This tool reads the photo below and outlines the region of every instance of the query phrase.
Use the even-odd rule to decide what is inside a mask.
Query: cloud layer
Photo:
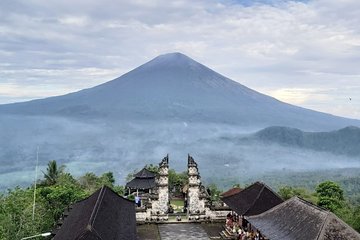
[[[317,110],[360,119],[360,69],[358,65],[360,58],[360,2],[356,0],[279,1],[274,0],[260,1],[223,1],[162,1],[118,1],[106,0],[52,1],[40,0],[16,1],[6,0],[0,2],[0,103],[6,103],[63,94],[97,85],[120,75],[162,53],[180,51],[221,73],[249,87],[287,102]]]

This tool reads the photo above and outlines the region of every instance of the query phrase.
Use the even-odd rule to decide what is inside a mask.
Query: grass
[[[178,212],[183,210],[184,206],[184,201],[182,200],[171,200],[170,203],[172,207],[174,210],[174,212]]]

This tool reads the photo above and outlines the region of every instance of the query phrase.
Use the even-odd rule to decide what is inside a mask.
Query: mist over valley
[[[0,106],[0,190],[17,185],[26,185],[33,181],[36,158],[36,150],[39,146],[39,168],[44,170],[49,160],[56,160],[61,164],[65,164],[70,172],[78,176],[90,171],[97,173],[113,171],[117,181],[123,184],[128,173],[141,168],[146,164],[157,164],[168,152],[170,156],[170,167],[183,172],[186,168],[187,153],[191,154],[199,164],[201,176],[207,183],[225,176],[234,179],[260,176],[279,171],[309,171],[329,169],[360,168],[360,121],[335,116],[302,108],[285,103],[250,89],[223,76],[180,53],[174,53],[160,56],[149,62],[114,80],[96,87],[61,96]]]

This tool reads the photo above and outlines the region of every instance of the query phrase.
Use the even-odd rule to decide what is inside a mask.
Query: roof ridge
[[[295,197],[300,201],[307,205],[311,205],[310,206],[315,208],[321,211],[325,212],[330,213],[330,211],[324,208],[313,203],[298,196],[295,196],[291,198],[295,198]]]
[[[98,197],[96,201],[92,212],[89,221],[89,225],[92,226],[93,226],[94,223],[96,218],[101,204],[105,194],[106,188],[105,184],[104,186],[101,187]]]
[[[293,200],[298,197],[295,197],[297,196],[293,197],[269,209],[268,210],[256,215],[246,217],[249,218],[251,218],[261,216],[265,214],[267,214],[274,211],[275,210],[286,204],[287,204],[291,201],[295,201]]]
[[[257,183],[253,183],[256,184],[258,183],[262,185],[262,187],[258,194],[257,195],[257,196],[250,206],[248,208],[244,213],[245,216],[249,210],[253,207],[259,198],[265,187],[265,185],[260,182],[255,182]]]
[[[129,202],[133,203],[134,201],[128,199],[120,195],[111,188],[105,185],[103,185],[103,187],[110,191],[111,192],[112,192],[119,198],[123,200],[129,201]]]
[[[265,187],[278,197],[284,202],[284,199],[276,192],[270,187],[266,184],[263,182],[259,182],[262,184],[265,186],[267,186]]]
[[[90,229],[93,230],[91,232],[96,234],[96,236],[100,239],[98,240],[103,240],[103,239],[99,233],[97,232],[95,228]]]
[[[329,215],[330,217],[329,211],[326,216],[325,220],[322,224],[319,232],[317,236],[316,240],[318,240],[322,239],[323,236],[326,228],[325,226],[326,226],[329,220]]]

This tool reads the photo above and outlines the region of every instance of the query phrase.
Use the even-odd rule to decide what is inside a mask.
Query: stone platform
[[[166,240],[193,240],[197,239],[202,240],[216,239],[220,239],[219,233],[223,228],[223,224],[217,223],[181,223],[177,222],[177,224],[149,224],[139,225],[137,229],[138,233],[139,240],[159,240],[157,239]]]

